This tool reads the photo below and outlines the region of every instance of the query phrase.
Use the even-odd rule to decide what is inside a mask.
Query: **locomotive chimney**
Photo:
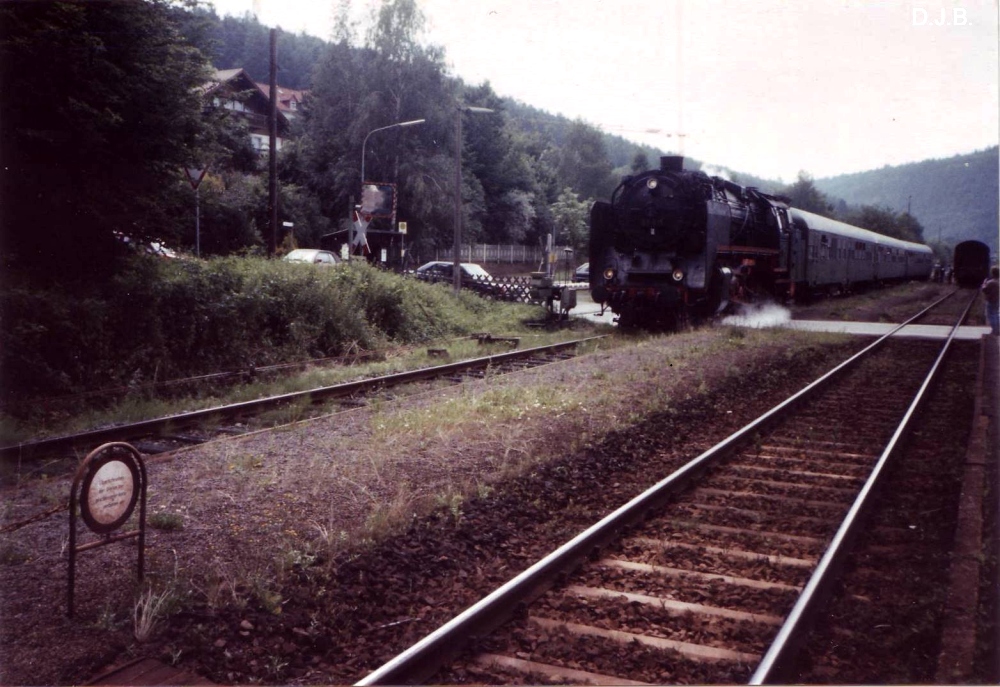
[[[684,156],[672,156],[660,156],[660,170],[664,172],[681,172],[683,169],[683,164]]]

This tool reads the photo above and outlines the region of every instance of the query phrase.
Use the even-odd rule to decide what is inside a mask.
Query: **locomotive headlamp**
[[[611,281],[614,277],[614,269],[609,267],[604,270],[603,275],[605,279]]]
[[[658,182],[656,178],[648,178],[646,184],[648,189],[653,190],[657,188]]]
[[[684,273],[682,269],[678,268],[673,270],[672,277],[675,282],[681,282],[684,277]]]

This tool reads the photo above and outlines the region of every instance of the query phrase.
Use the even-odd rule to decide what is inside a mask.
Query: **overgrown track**
[[[500,372],[543,364],[564,358],[579,344],[604,337],[590,337],[582,339],[498,354],[378,377],[195,411],[154,419],[18,444],[0,448],[0,465],[9,465],[23,461],[55,458],[82,450],[86,452],[103,443],[114,441],[134,441],[153,438],[168,440],[167,446],[199,443],[210,437],[191,433],[192,428],[251,417],[265,412],[299,403],[319,404],[336,399],[345,399],[348,405],[358,405],[368,395],[391,387],[437,379],[448,379],[458,382],[469,376],[482,375],[487,369]]]
[[[772,682],[788,675],[796,651],[835,582],[889,466],[900,457],[908,429],[952,343],[894,342],[884,337],[812,385],[714,447],[580,535],[364,679],[360,684],[415,683],[433,677],[435,682],[512,682],[671,683]],[[451,664],[455,652],[474,638],[472,651]],[[514,612],[517,619],[491,635]]]

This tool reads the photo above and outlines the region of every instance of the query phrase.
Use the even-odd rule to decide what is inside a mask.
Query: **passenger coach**
[[[789,208],[789,215],[797,233],[807,239],[799,244],[805,244],[807,259],[792,260],[791,277],[798,290],[809,292],[827,292],[846,291],[858,286],[913,279],[928,279],[933,267],[933,252],[928,246],[893,238],[794,208]]]

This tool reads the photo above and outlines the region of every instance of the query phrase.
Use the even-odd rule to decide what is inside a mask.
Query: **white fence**
[[[475,244],[461,246],[460,261],[489,264],[510,263],[532,263],[543,264],[545,259],[545,252],[543,248],[535,246]],[[433,260],[453,261],[453,251],[449,249],[437,249]],[[566,247],[560,246],[554,250],[558,262],[562,262],[565,258]]]

